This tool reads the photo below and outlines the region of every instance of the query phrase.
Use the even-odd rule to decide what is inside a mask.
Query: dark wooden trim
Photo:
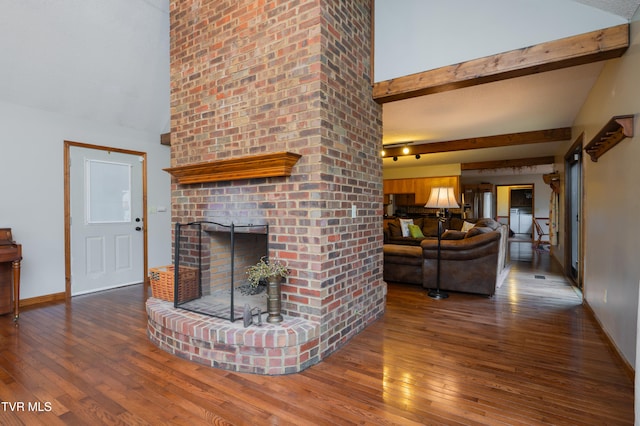
[[[514,146],[525,144],[553,142],[563,141],[571,139],[571,127],[563,128],[534,131],[490,136],[439,142],[433,142],[421,144],[409,145],[411,151],[408,155],[427,154],[475,149],[499,147]],[[384,148],[385,153],[384,157],[403,156],[402,150],[403,146],[396,146]]]
[[[553,156],[548,156],[544,157],[538,157],[517,159],[489,161],[482,162],[464,163],[461,164],[461,170],[481,170],[486,169],[513,168],[526,167],[549,164],[553,164],[555,159]]]
[[[579,194],[580,200],[579,223],[580,243],[578,247],[578,280],[574,279],[571,274],[571,248],[572,244],[570,231],[571,215],[576,212],[571,212],[570,203],[570,188],[571,178],[566,165],[575,163],[574,154],[578,154],[582,157],[582,152],[584,140],[584,133],[581,133],[572,144],[564,157],[564,185],[560,185],[560,188],[564,188],[565,191],[559,190],[561,195],[564,199],[559,200],[559,203],[563,202],[564,206],[564,217],[565,231],[563,236],[564,248],[564,254],[565,276],[577,287],[582,289],[584,284],[584,222],[583,218],[584,210],[584,163],[580,172],[580,181],[579,185],[581,193]]]
[[[46,303],[64,301],[67,297],[65,292],[59,292],[61,293],[56,293],[25,299],[20,299],[20,307],[24,307],[36,305],[40,305]]]
[[[574,154],[582,152],[582,145],[584,142],[584,138],[585,136],[583,131],[575,140],[565,154],[564,158],[565,160],[566,161],[570,163],[574,161],[573,156]]]
[[[465,62],[380,82],[374,84],[373,93],[374,99],[379,103],[383,103],[452,90],[492,82],[606,60],[622,56],[629,46],[629,24],[621,25],[531,46]]]

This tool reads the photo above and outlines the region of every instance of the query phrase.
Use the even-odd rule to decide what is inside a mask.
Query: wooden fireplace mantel
[[[179,184],[188,184],[258,178],[290,176],[293,167],[302,155],[288,152],[273,153],[241,157],[210,162],[198,163],[163,169],[177,179]]]

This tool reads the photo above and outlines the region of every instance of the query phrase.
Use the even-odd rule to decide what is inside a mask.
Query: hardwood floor
[[[171,356],[148,343],[143,288],[136,286],[75,298],[70,302],[24,309],[18,327],[14,327],[9,315],[0,318],[0,425],[113,424],[132,425],[263,424],[286,425],[411,424],[606,425],[634,424],[633,383],[585,308],[578,293],[566,283],[547,255],[511,245],[512,271],[493,299],[456,293],[444,301],[431,301],[419,287],[390,283],[386,315],[318,365],[294,375],[270,377],[235,373],[208,368]]]

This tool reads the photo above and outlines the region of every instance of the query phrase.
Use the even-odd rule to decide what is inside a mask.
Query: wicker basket
[[[174,302],[174,275],[175,267],[171,265],[153,268],[150,268],[149,273],[153,298]],[[180,266],[179,275],[180,284],[177,303],[182,303],[199,297],[198,276],[198,269],[193,267]]]

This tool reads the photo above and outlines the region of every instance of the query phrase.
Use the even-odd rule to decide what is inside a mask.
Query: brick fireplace
[[[292,271],[282,288],[284,322],[278,326],[228,330],[229,324],[221,325],[234,338],[206,343],[206,351],[224,350],[224,362],[204,362],[233,370],[269,374],[296,372],[315,364],[340,347],[384,313],[386,286],[382,279],[382,215],[381,107],[372,99],[371,60],[372,1],[284,0],[171,0],[171,124],[172,221],[182,223],[205,220],[240,224],[269,223],[268,255],[283,260]],[[148,305],[151,339],[164,349],[200,362],[200,354],[191,357],[186,348],[203,344],[191,344],[186,330],[193,329],[195,334],[217,335],[216,324],[195,317],[179,318],[163,304],[152,300]],[[279,166],[254,167],[251,163],[264,155],[277,164],[285,155],[290,160],[281,172]],[[280,358],[290,368],[276,369],[263,367],[271,362],[267,353],[276,347]],[[183,345],[169,346],[173,338],[184,339]],[[166,337],[181,328],[180,336]]]

